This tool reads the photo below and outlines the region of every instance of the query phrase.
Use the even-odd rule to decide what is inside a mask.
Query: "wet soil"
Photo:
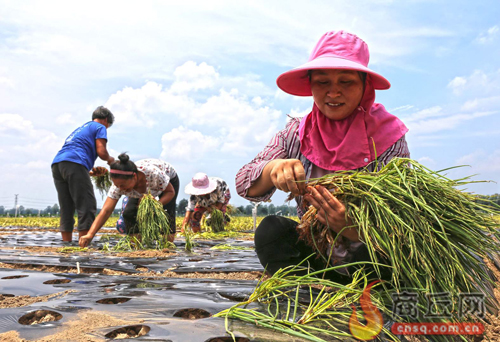
[[[53,294],[33,297],[28,295],[14,296],[8,296],[0,295],[0,308],[9,308],[29,306],[29,305],[40,302],[46,302],[53,299],[63,297],[70,293],[77,292],[73,290],[68,290],[60,292]]]
[[[136,269],[140,272],[131,274],[126,272],[122,272],[108,269],[88,268],[80,268],[80,273],[85,273],[89,274],[96,273],[100,273],[106,275],[127,275],[137,277],[149,277],[149,279],[174,278],[214,279],[241,280],[259,280],[263,277],[263,272],[256,271],[244,272],[203,272],[179,273],[168,271],[161,272],[149,271],[145,268],[140,267]],[[77,268],[73,267],[39,265],[19,264],[8,264],[0,262],[0,268],[16,269],[23,270],[33,270],[52,273],[77,273]],[[267,275],[265,275],[263,279],[267,279]]]
[[[103,337],[89,335],[90,331],[101,328],[131,324],[135,324],[142,323],[139,321],[128,321],[116,318],[105,312],[97,312],[89,312],[81,313],[71,321],[64,324],[62,331],[36,340],[38,342],[68,341],[83,342],[101,342],[105,340]],[[14,331],[10,331],[0,335],[0,341],[11,342],[28,342],[28,341],[19,337],[19,333]]]

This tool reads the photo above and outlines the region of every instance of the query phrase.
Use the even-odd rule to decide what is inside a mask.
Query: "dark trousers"
[[[127,234],[135,234],[139,233],[137,225],[137,214],[139,202],[140,198],[130,198],[123,212],[123,218],[125,222],[125,228]],[[170,182],[175,190],[175,194],[171,201],[165,205],[163,207],[167,214],[169,221],[169,234],[175,234],[176,230],[176,200],[178,195],[179,189],[179,180],[178,175],[170,180]],[[162,195],[160,193],[160,198]]]
[[[75,224],[74,215],[76,209],[78,217],[78,231],[84,231],[90,228],[95,218],[96,210],[96,201],[93,186],[89,175],[89,171],[82,165],[76,163],[63,161],[52,165],[52,173],[55,185],[58,195],[58,200],[60,208],[60,231],[65,232],[72,232]]]
[[[304,241],[300,240],[296,228],[298,224],[296,221],[280,216],[266,216],[257,228],[255,234],[255,247],[259,260],[269,273],[273,274],[281,268],[300,264],[305,267],[309,267],[316,271],[330,267],[322,257],[317,258],[317,254],[314,248],[307,245]],[[343,284],[350,283],[352,280],[350,276],[334,271],[330,271],[325,274],[325,278]],[[366,246],[362,246],[356,255],[355,259],[349,262],[364,261],[369,261],[370,259]],[[354,271],[354,269],[349,268],[350,273]],[[301,262],[308,257],[307,262]],[[296,274],[305,273],[297,271]]]

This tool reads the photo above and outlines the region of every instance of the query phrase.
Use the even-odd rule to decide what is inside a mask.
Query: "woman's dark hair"
[[[129,157],[126,153],[122,153],[118,156],[118,160],[117,160],[110,165],[110,169],[124,171],[129,171],[137,173],[138,171],[136,166],[134,162],[130,161]],[[111,173],[110,176],[111,178],[120,179],[128,179],[133,178],[133,175],[129,175],[117,174]]]
[[[92,115],[92,120],[97,119],[107,119],[107,121],[109,125],[110,128],[114,122],[114,116],[110,110],[102,106],[100,106],[96,108]]]

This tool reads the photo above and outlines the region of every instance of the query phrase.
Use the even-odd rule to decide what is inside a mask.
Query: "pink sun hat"
[[[303,96],[312,96],[310,82],[307,74],[309,70],[324,69],[343,69],[360,71],[368,74],[368,78],[375,89],[383,90],[390,88],[390,82],[382,76],[367,67],[369,60],[369,52],[367,44],[361,39],[355,35],[344,31],[332,31],[324,34],[320,39],[312,52],[308,62],[296,68],[281,74],[277,79],[277,84],[280,89],[292,95]]]
[[[192,177],[192,182],[186,185],[185,189],[185,193],[192,195],[203,195],[208,194],[215,190],[217,186],[217,182],[211,179],[204,173],[197,173]]]

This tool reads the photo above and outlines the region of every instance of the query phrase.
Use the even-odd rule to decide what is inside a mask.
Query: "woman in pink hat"
[[[287,93],[298,96],[312,96],[314,101],[312,111],[303,118],[292,118],[283,130],[277,133],[266,147],[249,163],[241,168],[236,177],[237,192],[243,197],[253,201],[267,201],[277,189],[292,193],[296,197],[298,216],[302,216],[306,203],[318,208],[318,220],[324,224],[328,224],[335,232],[339,232],[350,223],[345,219],[345,206],[323,187],[306,187],[304,181],[310,178],[317,178],[335,171],[362,169],[374,170],[377,158],[380,167],[395,157],[410,157],[405,135],[408,130],[400,120],[386,111],[383,105],[375,103],[375,90],[389,89],[390,84],[384,77],[368,68],[369,54],[367,44],[357,36],[344,31],[334,31],[323,34],[312,53],[308,62],[279,76],[277,80],[278,87]],[[271,274],[283,267],[298,264],[315,252],[300,239],[296,230],[297,222],[280,216],[267,216],[255,232],[255,246],[260,261]],[[360,240],[356,228],[343,230],[339,243],[333,248],[332,261],[334,265],[369,259],[368,250]],[[320,258],[308,258],[309,265],[316,271],[328,267]],[[344,269],[343,274],[330,272],[327,276],[338,281],[349,281],[348,273],[353,270]]]
[[[185,186],[185,192],[190,195],[189,202],[186,208],[186,214],[182,224],[181,232],[183,232],[186,225],[190,225],[194,233],[201,232],[200,222],[203,215],[206,211],[210,212],[212,208],[216,208],[222,211],[224,215],[224,220],[226,224],[228,222],[228,218],[226,214],[227,205],[231,197],[230,191],[225,181],[217,177],[209,177],[204,173],[196,173],[192,179],[192,182]]]
[[[118,156],[119,161],[116,161],[110,165],[110,176],[113,183],[108,192],[107,197],[99,214],[86,235],[79,238],[79,246],[86,247],[102,227],[113,212],[121,196],[125,196],[126,205],[123,209],[120,219],[124,222],[116,227],[121,233],[130,234],[138,234],[137,219],[137,211],[140,200],[144,194],[151,193],[151,195],[158,198],[168,216],[170,225],[169,229],[168,240],[172,242],[174,239],[176,228],[175,222],[176,206],[176,201],[179,190],[179,178],[172,165],[164,161],[157,159],[148,159],[140,160],[135,163],[130,160],[127,154],[123,153]]]

